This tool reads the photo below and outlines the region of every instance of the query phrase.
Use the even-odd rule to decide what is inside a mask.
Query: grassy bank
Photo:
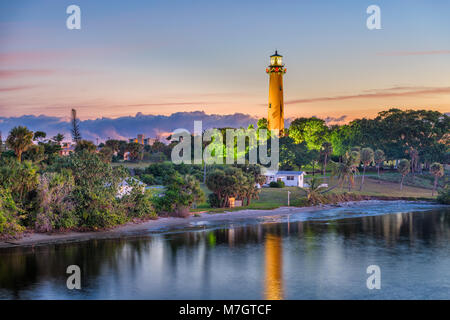
[[[357,178],[355,185],[350,192],[346,186],[334,188],[328,195],[335,199],[343,199],[343,201],[350,201],[376,199],[393,200],[397,199],[412,200],[431,200],[435,198],[431,194],[431,189],[422,187],[405,185],[402,191],[398,182],[384,181],[377,180],[372,177],[366,177],[362,192],[359,190],[360,184],[360,178]],[[290,197],[291,205],[295,205],[299,199],[303,198],[307,195],[302,189],[295,187],[287,187],[283,188],[262,188],[258,199],[251,202],[250,206],[234,208],[210,208],[208,203],[204,202],[198,205],[197,209],[192,209],[193,212],[201,212],[205,211],[213,213],[228,211],[236,211],[246,209],[254,209],[269,210],[288,205],[288,191],[291,192]],[[327,177],[325,182],[332,186],[336,184],[336,180]],[[210,192],[203,183],[201,186],[207,197]]]

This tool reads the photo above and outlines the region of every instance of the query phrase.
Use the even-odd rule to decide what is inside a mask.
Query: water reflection
[[[396,214],[323,221],[289,221],[285,223],[259,223],[193,232],[186,232],[109,240],[97,240],[74,244],[52,245],[43,247],[6,249],[0,250],[0,298],[55,299],[87,298],[92,299],[236,299],[289,299],[420,298],[449,298],[450,278],[450,209],[441,209],[436,211]],[[365,286],[365,268],[371,264],[380,264],[383,274],[383,290],[376,293],[368,292]],[[82,291],[70,291],[65,287],[67,266],[72,264],[79,265],[82,271]]]
[[[281,237],[276,235],[268,234],[265,241],[265,299],[270,300],[279,300],[283,299],[283,293],[282,270],[282,253],[283,255],[282,242]]]

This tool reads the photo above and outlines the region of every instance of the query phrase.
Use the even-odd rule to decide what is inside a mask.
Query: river
[[[92,240],[74,243],[0,249],[0,299],[450,299],[450,207],[421,203],[410,203],[393,201],[351,205],[310,212],[302,212],[285,215],[210,222],[199,220],[188,228],[147,232],[114,239]],[[69,290],[66,285],[68,265],[78,265],[81,271],[81,290]],[[367,268],[372,265],[379,266],[381,288],[369,290],[366,283],[368,277]]]

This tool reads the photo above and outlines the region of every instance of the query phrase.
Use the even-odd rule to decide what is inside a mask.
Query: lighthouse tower
[[[266,70],[270,77],[269,80],[269,94],[268,117],[268,129],[276,131],[279,135],[283,135],[284,127],[284,113],[283,90],[283,76],[286,70],[282,62],[282,56],[275,50],[275,54],[270,57],[270,64]]]

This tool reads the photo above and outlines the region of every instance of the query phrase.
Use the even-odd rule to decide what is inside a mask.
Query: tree
[[[342,158],[342,162],[335,162],[331,161],[332,167],[332,176],[338,178],[338,183],[342,188],[344,182],[348,182],[348,189],[350,193],[352,186],[354,186],[354,175],[359,171],[356,167],[356,162],[358,158],[357,152],[354,151],[350,153],[348,151]]]
[[[130,156],[132,160],[138,160],[141,153],[144,147],[140,144],[135,142],[131,142],[130,144],[129,142],[126,148],[127,151],[130,152]]]
[[[398,170],[402,177],[401,180],[400,186],[400,190],[403,190],[403,182],[405,177],[410,171],[410,165],[411,167],[410,161],[406,159],[402,159],[399,163],[398,166]]]
[[[118,140],[110,140],[112,139],[105,141],[105,145],[110,148],[114,152],[112,153],[119,152],[120,148],[120,146],[121,142]]]
[[[365,176],[366,167],[370,165],[374,160],[374,151],[370,148],[363,148],[360,153],[360,159],[363,164],[363,173],[360,188],[360,192],[363,188]]]
[[[46,138],[46,133],[42,131],[38,131],[34,132],[34,136],[33,139],[35,141],[41,142],[40,141]]]
[[[432,194],[433,197],[434,195],[434,194],[437,188],[437,183],[439,178],[443,176],[444,176],[444,168],[442,164],[435,162],[430,167],[430,171],[434,177],[434,184]]]
[[[308,183],[308,187],[306,188],[300,188],[305,191],[307,195],[307,199],[309,203],[314,205],[317,204],[322,203],[323,201],[324,196],[322,196],[323,191],[322,193],[321,191],[326,188],[325,187],[321,185],[319,178],[315,177],[313,177]]]
[[[93,142],[86,140],[79,140],[77,143],[76,147],[75,145],[75,152],[78,152],[87,151],[90,153],[95,153],[95,152],[97,148]]]
[[[109,163],[112,161],[113,153],[114,153],[112,149],[110,147],[106,146],[104,146],[104,147],[100,149],[99,154],[102,160],[108,163]]]
[[[177,172],[170,177],[170,181],[166,187],[166,190],[163,197],[157,197],[155,200],[155,206],[159,212],[172,213],[178,216],[185,217],[189,215],[189,209],[194,202],[204,200],[204,194],[197,179],[190,175],[186,175],[182,176]]]
[[[258,120],[257,125],[258,129],[267,129],[268,127],[268,122],[266,118],[262,118]]]
[[[380,168],[381,164],[385,161],[385,154],[383,150],[379,149],[378,148],[375,152],[374,156],[374,160],[376,164],[377,168],[378,179],[379,177],[380,179]]]
[[[59,133],[53,137],[52,140],[59,144],[61,144],[65,137],[64,134]]]
[[[42,143],[38,145],[33,145],[28,148],[28,150],[23,153],[23,157],[25,160],[29,160],[35,163],[37,163],[41,162],[46,158],[45,151],[45,147]]]
[[[324,164],[323,173],[325,179],[326,174],[326,170],[328,157],[330,157],[333,152],[333,148],[331,143],[326,141],[322,143],[322,147],[321,152],[324,157]]]
[[[9,148],[10,148],[14,151],[19,162],[21,162],[22,154],[25,151],[33,145],[32,138],[33,140],[33,132],[28,130],[26,127],[19,126],[13,128],[10,132],[6,142]]]
[[[81,137],[81,133],[79,127],[79,121],[77,118],[76,110],[74,109],[73,108],[71,112],[72,116],[72,121],[71,119],[72,127],[71,131],[72,133],[72,138],[74,142],[78,144],[82,139]]]
[[[296,143],[306,142],[307,146],[310,150],[320,150],[323,142],[327,140],[329,133],[328,128],[324,120],[314,117],[309,118],[298,118],[293,121],[290,125],[289,130],[289,136],[293,138]]]
[[[226,167],[224,170],[220,169],[216,169],[207,174],[206,184],[209,189],[216,194],[218,202],[220,203],[220,207],[227,207],[230,197],[235,197],[241,194],[242,190],[241,188],[245,183],[246,178],[243,173],[239,168],[233,167]]]

